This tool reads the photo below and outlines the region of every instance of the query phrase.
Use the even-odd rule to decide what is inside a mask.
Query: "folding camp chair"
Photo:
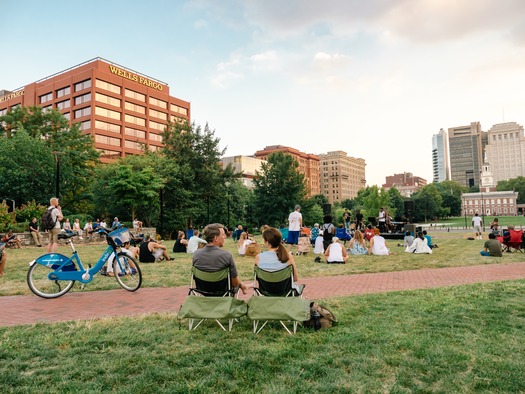
[[[192,267],[189,294],[181,308],[179,314],[179,318],[189,318],[189,330],[195,330],[204,320],[213,319],[224,331],[231,331],[235,319],[244,315],[247,313],[247,304],[235,297],[235,292],[231,285],[229,268],[225,268],[219,271],[213,272],[208,272]],[[221,323],[220,319],[228,319],[228,329]]]
[[[507,252],[511,253],[517,251],[523,252],[523,230],[516,230],[511,229],[503,231],[503,237],[496,237],[503,245],[503,252]]]
[[[278,320],[288,333],[292,335],[296,333],[298,323],[309,319],[310,311],[309,304],[307,300],[302,299],[303,285],[299,289],[293,287],[293,267],[290,265],[281,270],[270,272],[255,266],[254,281],[254,296],[250,298],[248,305],[248,317],[253,320],[253,330],[255,334],[258,334],[270,320]],[[292,325],[291,329],[286,326],[285,321],[291,321]],[[263,320],[265,321],[260,327],[259,324]]]

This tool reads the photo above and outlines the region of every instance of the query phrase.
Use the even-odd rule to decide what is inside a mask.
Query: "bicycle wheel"
[[[60,297],[69,291],[73,286],[75,282],[74,280],[61,281],[55,280],[50,280],[47,275],[54,270],[38,263],[36,263],[28,269],[27,282],[30,289],[35,295],[48,299]]]
[[[134,258],[123,252],[118,254],[118,258],[115,258],[113,262],[113,270],[115,277],[117,281],[121,287],[128,291],[135,291],[139,289],[141,285],[142,281],[142,276],[140,268],[137,261]]]

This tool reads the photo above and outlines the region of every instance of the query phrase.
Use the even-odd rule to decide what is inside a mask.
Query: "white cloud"
[[[194,25],[193,25],[196,30],[199,30],[204,28],[208,26],[208,22],[205,20],[201,19],[194,21]]]

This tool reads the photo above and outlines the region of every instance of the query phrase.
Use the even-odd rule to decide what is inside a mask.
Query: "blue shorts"
[[[288,234],[287,243],[290,244],[298,244],[298,242],[300,231],[289,231]]]

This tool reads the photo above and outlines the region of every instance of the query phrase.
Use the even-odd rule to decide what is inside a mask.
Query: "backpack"
[[[315,302],[310,302],[310,319],[303,322],[304,327],[312,328],[316,331],[322,328],[329,328],[337,324],[337,320],[335,316],[329,309],[322,305]]]
[[[323,240],[326,241],[331,242],[333,237],[333,233],[329,231],[331,224],[324,224],[323,227]]]
[[[41,221],[43,230],[51,230],[55,227],[56,223],[56,219],[55,221],[53,221],[52,212],[54,208],[48,208],[42,217]]]

